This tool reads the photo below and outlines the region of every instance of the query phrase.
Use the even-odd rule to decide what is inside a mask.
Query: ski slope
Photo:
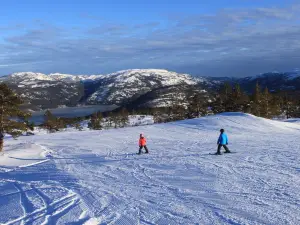
[[[219,115],[165,124],[100,131],[67,132],[18,138],[19,140],[7,140],[4,157],[9,158],[13,155],[16,159],[16,151],[20,152],[19,160],[26,163],[9,165],[0,160],[0,224],[129,224],[277,224],[300,224],[300,151],[299,147],[300,125],[296,123],[273,121],[239,113],[225,113]],[[208,154],[216,151],[219,128],[225,128],[229,138],[229,148],[237,153],[218,156]],[[136,155],[139,133],[144,133],[148,141],[149,155]],[[22,153],[31,146],[37,155]]]

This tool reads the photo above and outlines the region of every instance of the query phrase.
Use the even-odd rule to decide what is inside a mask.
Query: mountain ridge
[[[204,78],[196,78],[186,74],[182,74],[162,69],[131,69],[118,71],[114,73],[103,75],[76,75],[56,73],[46,74],[30,72],[26,72],[14,73],[8,76],[1,77],[0,81],[5,82],[13,89],[24,97],[27,103],[38,109],[44,109],[49,107],[49,101],[54,93],[60,90],[64,92],[56,99],[54,104],[51,104],[52,108],[60,107],[61,105],[72,106],[76,103],[91,105],[113,105],[111,104],[123,105],[127,104],[145,94],[154,90],[171,86],[183,85],[192,86],[210,82]],[[76,102],[72,101],[66,100],[71,96],[76,96]],[[78,90],[69,88],[77,86]],[[36,93],[44,93],[39,95]]]
[[[222,83],[227,82],[234,84],[239,83],[245,92],[251,92],[257,82],[263,87],[268,87],[270,91],[286,90],[289,91],[300,90],[300,71],[282,73],[278,72],[271,72],[243,78],[229,77],[195,77],[191,75],[183,73],[178,73],[162,69],[130,69],[128,70],[123,70],[108,74],[90,75],[76,75],[60,73],[52,73],[48,74],[29,72],[22,72],[0,77],[0,82],[5,82],[25,99],[28,108],[35,110],[45,109],[50,107],[55,108],[63,106],[75,106],[79,104],[94,105],[127,105],[131,103],[138,104],[134,106],[152,107],[167,106],[168,102],[175,100],[181,95],[187,97],[187,93],[191,94],[200,92],[209,94],[217,90]]]

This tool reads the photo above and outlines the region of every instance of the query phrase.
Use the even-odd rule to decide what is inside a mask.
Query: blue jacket
[[[228,143],[228,138],[226,134],[225,133],[221,133],[223,134],[220,134],[217,144],[227,145]]]

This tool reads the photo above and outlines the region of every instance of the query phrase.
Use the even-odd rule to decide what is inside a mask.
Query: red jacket
[[[145,146],[146,144],[146,138],[145,137],[141,137],[139,140],[139,146]]]

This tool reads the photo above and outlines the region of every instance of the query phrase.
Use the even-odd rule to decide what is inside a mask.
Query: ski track
[[[117,130],[62,133],[26,138],[54,153],[43,163],[0,173],[0,204],[0,224],[82,224],[94,220],[89,224],[119,224],[123,225],[146,224],[268,224],[300,224],[300,206],[299,127],[286,125],[282,128],[275,122],[238,114],[209,118],[136,128],[115,129]],[[227,128],[230,140],[230,148],[238,153],[219,156],[208,155],[208,153],[216,151],[217,132],[221,125]],[[137,137],[140,132],[146,133],[150,154],[137,155]]]

